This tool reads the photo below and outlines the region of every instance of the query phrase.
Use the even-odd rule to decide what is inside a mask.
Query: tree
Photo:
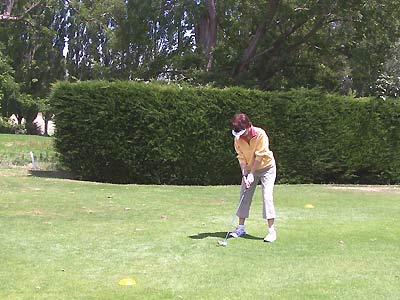
[[[36,99],[46,98],[52,83],[58,80],[117,79],[127,80],[140,79],[145,80],[160,79],[189,81],[194,84],[212,84],[216,86],[238,85],[272,90],[299,87],[321,87],[328,91],[341,91],[340,87],[344,78],[351,78],[351,89],[359,95],[367,95],[374,92],[371,88],[382,70],[382,65],[390,56],[390,49],[400,36],[400,6],[396,0],[369,1],[351,0],[322,1],[318,0],[223,0],[159,0],[137,1],[115,0],[6,0],[0,20],[0,41],[7,45],[4,52],[11,60],[15,80],[20,86],[21,92],[30,94]]]
[[[37,99],[38,107],[38,112],[39,110],[42,114],[42,115],[44,122],[44,132],[43,134],[47,136],[49,135],[48,130],[49,126],[49,121],[51,121],[53,119],[54,115],[54,113],[49,102],[49,98],[44,98],[42,99]]]
[[[11,58],[16,81],[20,83],[22,92],[30,93],[35,96],[46,97],[50,89],[50,84],[58,79],[63,79],[65,71],[63,64],[62,48],[65,42],[57,40],[55,32],[58,28],[58,23],[59,19],[55,18],[55,13],[62,7],[61,3],[53,1],[28,1],[24,0],[16,2],[12,7],[12,12],[9,8],[13,2],[9,0],[7,16],[0,24],[0,41],[8,45],[4,50],[6,55]],[[11,13],[16,17],[10,18]]]
[[[15,113],[20,90],[19,85],[15,81],[14,75],[14,71],[10,65],[9,58],[4,56],[0,49],[0,103],[1,115],[4,117],[11,117]]]
[[[373,86],[381,73],[383,64],[391,58],[392,54],[391,50],[399,40],[399,33],[400,25],[398,17],[400,10],[400,6],[398,1],[384,0],[386,1],[371,1],[363,2],[358,12],[349,20],[345,23],[339,24],[338,31],[338,35],[342,37],[341,51],[347,58],[349,69],[349,74],[353,79],[353,88],[359,96],[364,96],[374,94]]]
[[[19,125],[25,119],[25,126],[28,133],[36,133],[36,128],[32,122],[36,117],[41,99],[47,97],[52,83],[59,79],[63,79],[65,72],[63,61],[62,50],[64,46],[64,41],[57,40],[57,31],[62,18],[57,18],[59,10],[63,7],[63,3],[56,1],[29,1],[23,0],[15,2],[8,0],[0,17],[0,42],[8,46],[2,48],[5,55],[9,58],[14,81],[2,81],[12,83],[10,96],[3,98],[3,114],[9,116],[13,114],[17,117]]]
[[[207,63],[205,68],[207,72],[212,70],[213,64],[213,51],[217,43],[217,21],[216,0],[205,0],[205,8],[202,13],[196,26],[195,32],[196,34],[196,42],[201,48],[206,59]]]
[[[21,94],[17,105],[16,113],[15,115],[18,120],[18,124],[21,124],[24,117],[25,121],[25,128],[28,134],[38,134],[38,132],[36,126],[33,122],[35,119],[39,111],[38,103],[39,101],[28,94]]]
[[[397,42],[390,51],[390,55],[383,65],[381,70],[373,87],[376,96],[385,101],[387,97],[391,97],[396,98],[400,97],[400,42]]]
[[[3,1],[2,13],[0,15],[0,20],[3,21],[21,21],[29,23],[29,17],[28,17],[33,10],[37,7],[41,5],[46,1],[42,0],[36,2],[34,1],[31,3],[26,3],[26,1],[18,1],[20,2],[24,2],[23,5],[24,9],[19,13],[21,14],[14,15],[12,14],[14,6],[14,0],[7,0]]]
[[[329,90],[337,90],[344,76],[349,75],[353,77],[355,89],[362,95],[368,94],[370,84],[375,80],[379,65],[387,55],[386,49],[398,39],[400,26],[397,16],[400,8],[397,2],[392,0],[378,1],[317,1],[281,1],[277,0],[253,1],[227,1],[217,2],[218,41],[214,51],[214,72],[223,74],[219,78],[232,78],[236,84],[250,84],[269,89],[305,86],[302,78],[306,77],[309,84],[323,86]],[[332,78],[326,81],[327,76]]]

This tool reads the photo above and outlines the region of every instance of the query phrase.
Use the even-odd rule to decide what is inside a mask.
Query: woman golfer
[[[274,227],[275,213],[273,198],[273,191],[276,174],[276,169],[275,160],[272,152],[269,148],[269,140],[267,134],[263,129],[253,126],[249,118],[246,114],[241,113],[235,115],[231,122],[232,128],[232,133],[234,136],[234,147],[237,153],[237,157],[240,165],[242,177],[241,191],[241,195],[246,191],[244,198],[237,212],[239,223],[235,231],[229,234],[233,237],[240,237],[246,234],[244,224],[249,215],[250,206],[257,185],[261,180],[263,203],[263,218],[267,220],[268,228],[268,232],[264,239],[265,242],[273,242],[277,239],[277,234]]]

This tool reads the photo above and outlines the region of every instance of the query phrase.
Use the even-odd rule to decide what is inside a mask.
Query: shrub
[[[8,118],[4,117],[0,117],[0,133],[12,134],[19,133],[24,131],[24,125],[20,125],[12,124],[8,122]]]
[[[63,163],[84,179],[121,183],[210,184],[231,184],[240,182],[240,174],[231,136],[229,122],[236,112],[247,113],[255,125],[265,128],[270,137],[270,143],[277,159],[279,181],[291,183],[319,183],[323,182],[352,183],[400,183],[399,135],[400,109],[399,104],[392,101],[381,102],[367,98],[357,99],[335,95],[323,94],[316,90],[294,90],[286,92],[265,92],[235,88],[217,89],[201,87],[196,88],[127,82],[113,82],[89,81],[73,84],[62,82],[55,85],[51,97],[52,108],[55,112],[56,130],[55,144]]]

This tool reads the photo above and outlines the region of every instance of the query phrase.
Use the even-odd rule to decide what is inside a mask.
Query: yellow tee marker
[[[311,204],[307,204],[303,207],[308,208],[313,208],[315,207]]]
[[[136,285],[136,281],[134,279],[128,278],[123,278],[125,279],[121,279],[119,282],[119,285],[124,286],[129,286]]]

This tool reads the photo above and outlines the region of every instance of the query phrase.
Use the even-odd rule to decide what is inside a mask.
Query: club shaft
[[[237,208],[233,216],[230,224],[226,235],[224,241],[225,243],[227,240],[228,236],[231,231],[233,224],[236,218],[236,216],[241,205],[245,195],[246,190],[246,188],[243,192],[241,197]]]

